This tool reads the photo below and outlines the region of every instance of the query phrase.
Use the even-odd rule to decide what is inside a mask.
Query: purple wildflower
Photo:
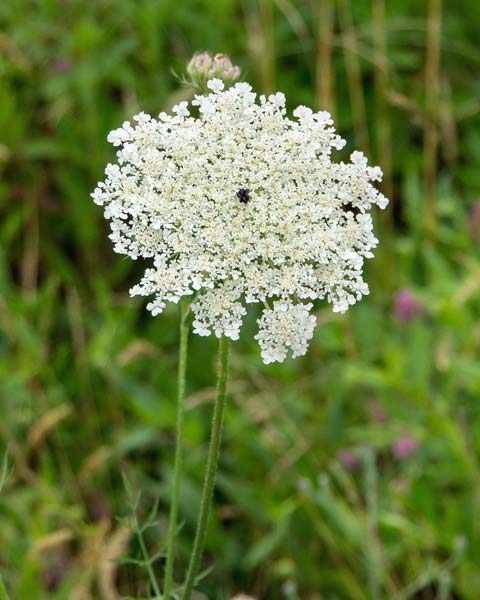
[[[405,435],[396,441],[393,447],[393,453],[396,459],[401,460],[405,460],[417,451],[419,444],[418,439],[411,435]]]
[[[395,302],[394,313],[397,318],[404,323],[409,323],[426,313],[425,312],[424,306],[416,299],[410,291],[404,289],[398,291],[395,298]]]

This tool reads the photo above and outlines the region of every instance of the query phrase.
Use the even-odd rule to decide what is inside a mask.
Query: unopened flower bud
[[[240,77],[241,70],[240,72],[240,67],[236,65],[234,65],[229,68],[224,70],[223,75],[224,80],[225,79],[236,80]]]
[[[189,62],[187,68],[187,73],[192,77],[204,76],[208,76],[213,66],[213,58],[209,52],[202,52],[200,53],[196,53]]]
[[[216,78],[225,81],[233,82],[239,78],[240,74],[240,69],[237,65],[233,65],[229,57],[225,54],[219,53],[213,56],[208,52],[201,52],[194,55],[187,65],[187,72],[190,78],[192,84],[196,87],[204,87],[206,83],[209,79]]]
[[[232,64],[228,56],[224,54],[219,53],[215,55],[214,60],[214,65],[216,69],[220,69],[222,70],[233,67],[232,66]]]

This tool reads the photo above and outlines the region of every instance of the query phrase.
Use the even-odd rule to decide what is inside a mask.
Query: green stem
[[[180,310],[180,338],[179,357],[177,379],[177,406],[176,429],[176,441],[173,484],[172,488],[167,548],[164,589],[164,600],[169,600],[173,585],[174,544],[175,540],[177,525],[178,508],[179,494],[183,457],[184,417],[185,407],[184,408],[186,372],[188,349],[189,322],[188,318],[190,309],[190,303],[182,299]]]
[[[369,550],[369,554],[367,563],[369,586],[372,600],[379,600],[381,597],[381,592],[383,568],[383,562],[378,527],[379,516],[378,513],[378,478],[374,451],[368,447],[363,450],[364,474],[364,485],[367,510],[367,520],[370,538],[368,546]]]
[[[161,598],[160,590],[159,589],[156,578],[148,552],[143,538],[143,534],[141,530],[137,528],[137,535],[145,566],[147,570],[151,585],[154,592],[156,598]],[[138,522],[136,525],[138,526]],[[1,600],[1,595],[0,599]]]
[[[206,536],[209,516],[212,501],[219,456],[226,399],[226,389],[228,370],[229,348],[229,340],[223,335],[219,343],[219,365],[216,396],[212,424],[210,443],[202,493],[200,508],[194,544],[190,560],[183,592],[182,600],[190,600],[191,593],[200,567]]]
[[[9,600],[9,596],[5,587],[2,580],[2,578],[0,575],[0,600]]]

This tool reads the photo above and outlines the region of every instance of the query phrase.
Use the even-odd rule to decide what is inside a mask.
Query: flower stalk
[[[229,353],[229,342],[228,337],[221,335],[219,345],[219,360],[217,386],[212,425],[210,442],[199,513],[195,538],[183,591],[182,600],[190,600],[191,593],[200,568],[201,560],[204,548],[217,470],[220,450],[226,400],[226,389],[228,373]]]
[[[180,334],[179,355],[177,379],[177,402],[176,425],[176,443],[174,465],[174,472],[170,508],[169,526],[167,542],[167,551],[164,586],[164,599],[169,600],[171,594],[173,583],[174,547],[177,523],[180,483],[181,479],[183,459],[183,449],[184,427],[186,371],[188,351],[189,321],[190,303],[187,299],[180,302]]]

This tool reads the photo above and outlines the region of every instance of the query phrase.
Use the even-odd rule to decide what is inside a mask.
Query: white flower
[[[308,348],[308,342],[312,337],[316,322],[316,318],[308,313],[314,305],[310,303],[305,305],[301,304],[293,304],[288,301],[275,301],[272,309],[266,309],[258,322],[259,326],[259,331],[255,338],[259,343],[263,360],[266,364],[277,361],[281,362],[286,358],[288,348],[291,348],[293,358],[304,355]]]
[[[216,94],[220,93],[224,88],[224,84],[222,80],[215,78],[210,80],[207,83],[207,87],[211,90]]]
[[[209,335],[213,331],[217,337],[221,337],[222,334],[234,340],[238,339],[243,316],[246,314],[246,310],[240,301],[240,295],[241,293],[233,281],[230,280],[214,288],[206,291],[198,296],[196,300],[192,305],[192,310],[195,316],[193,324],[193,332],[202,335]]]
[[[286,116],[285,95],[278,93],[257,101],[249,83],[239,83],[225,90],[221,79],[208,81],[209,94],[195,97],[191,104],[200,116],[193,117],[186,101],[174,107],[172,116],[161,112],[158,120],[142,113],[135,117],[135,127],[128,122],[109,134],[109,142],[118,147],[117,164],[106,165],[106,177],[92,195],[96,203],[104,206],[105,216],[111,223],[111,237],[116,252],[151,261],[141,281],[130,293],[155,297],[146,308],[159,315],[167,302],[177,302],[182,296],[193,296],[194,330],[197,334],[238,338],[246,303],[262,303],[266,307],[259,321],[258,339],[265,362],[284,360],[289,349],[294,357],[304,354],[316,323],[310,312],[313,300],[326,298],[336,312],[343,312],[369,291],[362,275],[364,259],[372,257],[372,250],[377,244],[369,211],[374,204],[384,209],[388,201],[371,183],[381,179],[381,169],[370,166],[362,153],[354,152],[349,163],[331,161],[332,150],[342,148],[345,143],[335,132],[330,114],[298,106],[292,120]]]

